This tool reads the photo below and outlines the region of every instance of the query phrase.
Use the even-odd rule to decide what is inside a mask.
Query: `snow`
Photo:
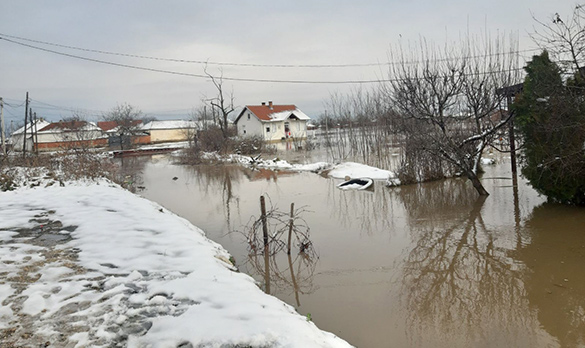
[[[182,345],[213,347],[228,346],[313,347],[351,347],[348,343],[330,333],[322,331],[287,304],[261,291],[252,278],[239,272],[228,262],[229,254],[219,245],[206,238],[203,231],[158,205],[124,190],[116,185],[103,181],[95,184],[79,183],[48,187],[22,188],[9,192],[0,192],[0,254],[3,277],[1,287],[0,328],[16,326],[20,333],[13,336],[21,340],[25,331],[30,333],[35,342],[51,341],[54,346],[85,347],[127,346],[132,347],[175,347]],[[48,225],[53,222],[51,234],[72,237],[51,242],[40,238],[39,223]],[[24,280],[17,280],[16,275],[24,276]]]
[[[310,120],[310,117],[308,116],[299,109],[298,108],[294,110],[288,110],[280,112],[270,114],[269,116],[272,122],[279,121],[283,121],[287,119],[292,115],[296,116],[299,120]]]
[[[49,125],[50,123],[42,119],[39,119],[34,122],[30,123],[27,124],[26,130],[27,134],[30,134],[34,129],[39,130]],[[16,135],[23,134],[25,129],[24,125],[12,133],[12,135]]]
[[[496,163],[495,159],[491,158],[481,158],[481,164],[486,165],[492,165]]]
[[[330,172],[329,170],[329,176],[336,178],[343,178],[347,177],[354,178],[369,178],[375,180],[387,180],[389,177],[394,176],[394,173],[390,171],[366,165],[353,162],[345,162],[335,166]]]
[[[160,130],[181,129],[199,129],[203,127],[203,123],[201,121],[181,120],[155,120],[141,126],[140,128],[143,130]]]
[[[271,160],[255,159],[251,156],[233,155],[229,155],[228,161],[248,166],[252,165],[257,167],[282,170],[295,171],[308,171],[318,173],[326,172],[331,177],[339,179],[345,179],[346,177],[355,178],[369,178],[375,180],[385,180],[395,186],[400,185],[400,182],[395,173],[391,171],[353,162],[345,162],[337,164],[333,164],[325,162],[320,162],[305,164],[290,164],[289,162],[276,158]]]

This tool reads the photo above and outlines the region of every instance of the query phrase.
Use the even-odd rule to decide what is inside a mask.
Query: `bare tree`
[[[581,78],[585,79],[585,72],[583,65],[585,61],[585,32],[584,27],[585,23],[585,5],[576,5],[573,12],[572,17],[564,19],[557,13],[547,21],[543,21],[538,19],[533,16],[533,19],[538,23],[538,27],[535,27],[531,37],[542,49],[548,51],[553,61],[556,61],[565,72],[573,75],[577,73],[580,74]]]
[[[227,96],[223,84],[223,74],[222,70],[219,77],[215,76],[208,72],[207,67],[204,68],[205,73],[211,80],[217,91],[217,95],[211,98],[207,98],[206,101],[210,104],[213,117],[218,123],[224,138],[229,136],[228,124],[229,116],[235,109],[234,106],[234,101],[233,90]]]
[[[103,116],[104,121],[111,122],[116,126],[112,129],[114,135],[120,143],[121,150],[124,150],[124,146],[131,147],[133,142],[133,137],[141,133],[140,131],[141,119],[143,115],[140,110],[131,105],[125,103],[123,104],[119,104],[113,108]]]
[[[65,118],[60,122],[58,124],[62,131],[60,134],[61,139],[55,139],[63,142],[62,148],[64,151],[71,152],[78,155],[84,154],[97,145],[97,140],[101,138],[102,134],[95,124],[88,122],[86,115],[80,112],[75,112],[69,117]]]
[[[481,40],[469,38],[465,41],[440,48],[423,41],[418,48],[404,49],[401,45],[391,55],[391,59],[400,63],[390,65],[389,74],[389,82],[383,86],[387,97],[401,118],[401,130],[414,148],[413,152],[425,152],[444,161],[468,177],[480,195],[489,195],[478,178],[481,157],[485,148],[489,145],[497,130],[507,123],[510,118],[510,113],[502,119],[493,119],[497,111],[501,109],[504,96],[496,94],[496,89],[516,82],[518,71],[513,53],[517,52],[515,40],[509,40],[509,52],[505,46],[506,39],[499,38],[493,42],[488,39],[480,46]]]

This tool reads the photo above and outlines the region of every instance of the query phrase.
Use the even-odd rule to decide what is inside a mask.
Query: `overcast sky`
[[[208,72],[228,78],[267,80],[337,81],[358,80],[375,80],[386,76],[384,66],[332,68],[217,66],[215,62],[268,65],[313,65],[387,63],[390,46],[403,42],[414,42],[421,37],[438,42],[456,39],[467,32],[473,35],[507,33],[517,35],[521,50],[535,48],[528,35],[535,24],[531,15],[548,22],[556,11],[565,19],[576,4],[570,0],[475,0],[349,1],[298,1],[251,1],[142,1],[98,0],[88,1],[2,0],[0,11],[0,34],[82,48],[135,55],[208,62]],[[159,119],[185,118],[191,109],[201,106],[201,99],[217,92],[209,79],[125,68],[73,58],[31,48],[0,40],[0,96],[9,104],[5,108],[6,123],[23,121],[25,95],[28,90],[36,114],[55,121],[71,115],[73,109],[83,111],[94,120],[119,103],[128,103]],[[267,82],[223,81],[226,89],[233,92],[236,106],[252,105],[271,100],[276,104],[295,104],[313,118],[324,112],[324,102],[335,92],[344,93],[359,85],[337,84],[300,84]],[[203,64],[152,60],[94,53],[14,39],[29,45],[73,55],[120,64],[204,76]]]

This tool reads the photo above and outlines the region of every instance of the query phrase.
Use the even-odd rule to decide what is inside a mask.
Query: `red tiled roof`
[[[117,127],[120,124],[116,121],[102,121],[97,123],[97,126],[103,130],[104,131],[108,131],[112,129]],[[133,120],[131,123],[132,126],[136,126],[142,123],[142,121],[140,120]]]
[[[285,111],[292,111],[296,110],[296,105],[272,105],[272,109],[269,105],[251,105],[245,107],[249,110],[261,120],[269,121],[271,120],[270,115],[274,113],[277,113]]]

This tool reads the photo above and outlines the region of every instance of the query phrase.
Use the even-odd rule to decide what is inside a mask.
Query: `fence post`
[[[268,233],[267,220],[266,213],[265,200],[264,196],[260,196],[261,212],[261,217],[263,232],[264,248],[266,249],[268,245]]]
[[[293,226],[294,207],[294,203],[291,203],[290,217],[289,224],[288,239],[287,250],[287,254],[290,255],[291,249],[291,238]]]

